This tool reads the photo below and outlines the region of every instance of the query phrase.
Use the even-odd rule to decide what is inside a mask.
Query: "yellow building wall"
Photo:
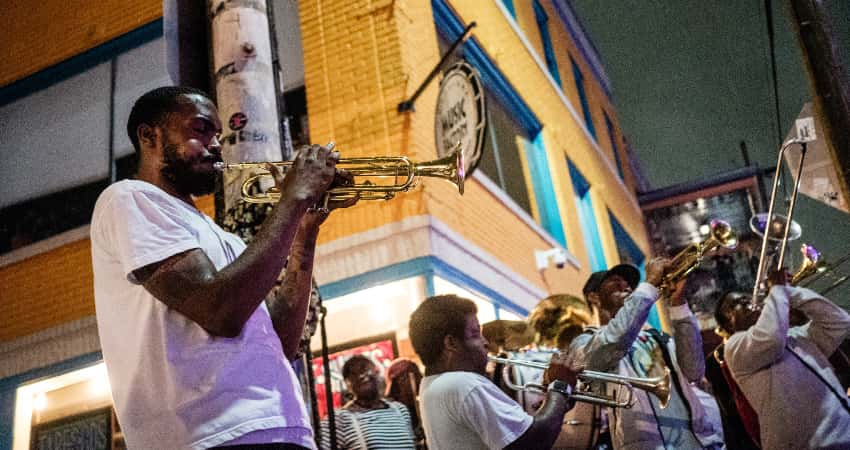
[[[79,54],[162,17],[162,0],[97,0],[72,0],[52,1],[3,1],[3,27],[5,38],[0,41],[0,61],[6,62],[0,70],[0,86],[4,86]]]
[[[0,342],[9,340],[94,314],[93,287],[93,278],[89,240],[85,239],[62,246],[49,252],[40,254],[16,263],[0,268],[0,331]]]

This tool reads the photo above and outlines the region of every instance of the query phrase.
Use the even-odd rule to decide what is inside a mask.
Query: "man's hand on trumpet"
[[[657,257],[650,260],[646,267],[646,282],[658,288],[660,288],[666,274],[669,271],[671,259],[663,257]]]
[[[547,385],[553,381],[558,380],[568,384],[573,388],[575,388],[577,381],[577,375],[581,370],[574,370],[570,367],[569,360],[566,352],[558,352],[553,355],[549,363],[549,367],[545,370],[543,380],[545,385]]]
[[[297,151],[291,167],[287,171],[287,176],[274,164],[267,164],[267,169],[273,177],[277,188],[281,194],[281,199],[288,199],[311,206],[321,201],[324,194],[333,183],[337,174],[336,165],[340,157],[339,152],[333,151],[334,143],[330,143],[326,146],[314,145],[303,147]]]

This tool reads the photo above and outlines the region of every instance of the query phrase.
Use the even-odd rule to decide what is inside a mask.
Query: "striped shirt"
[[[344,409],[336,410],[335,421],[338,449],[343,450],[375,450],[379,449],[398,450],[407,449],[414,450],[415,446],[410,417],[408,410],[404,405],[398,402],[385,400],[386,408],[357,412]],[[321,425],[320,449],[330,449],[329,425],[327,420],[322,420]]]

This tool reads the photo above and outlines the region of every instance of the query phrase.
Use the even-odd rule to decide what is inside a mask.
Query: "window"
[[[545,11],[539,1],[534,0],[533,5],[536,20],[540,34],[543,47],[546,64],[550,74],[559,86],[561,86],[561,81],[555,56],[548,28],[548,17]]]
[[[516,18],[516,14],[514,5],[513,0],[501,0],[503,5],[508,11],[515,20]]]
[[[481,160],[478,168],[494,182],[525,211],[531,215],[531,207],[529,194],[522,167],[522,157],[523,143],[529,141],[522,130],[500,102],[489,100],[487,104],[487,131]],[[489,95],[488,99],[492,99],[492,94],[485,89],[485,96]]]
[[[482,157],[478,167],[483,174],[514,201],[519,208],[530,214],[532,210],[531,197],[527,186],[532,186],[534,197],[534,205],[539,213],[539,224],[558,242],[566,248],[566,240],[541,133],[542,125],[524,101],[506,79],[474,38],[466,40],[451,58],[463,59],[476,68],[480,76],[487,100],[488,127]],[[438,45],[443,54],[452,42],[463,32],[464,25],[443,0],[431,0],[439,38]],[[523,156],[529,168],[531,179],[527,182],[522,169]]]
[[[593,121],[592,116],[584,86],[584,77],[578,65],[572,57],[570,57],[572,67],[576,86],[579,97],[586,126],[593,139],[596,141],[597,137]]]
[[[617,143],[616,135],[613,124],[610,119],[608,115],[603,111],[606,127],[612,150],[620,179],[624,181],[624,176],[622,163],[620,158],[619,151]]]
[[[595,216],[595,212],[590,193],[590,186],[585,178],[569,160],[567,162],[573,186],[580,223],[584,237],[585,244],[589,259],[589,263],[592,271],[596,271],[605,270],[607,266],[600,236]]]

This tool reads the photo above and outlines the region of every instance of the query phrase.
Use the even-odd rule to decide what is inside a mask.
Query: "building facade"
[[[578,293],[590,272],[626,261],[642,266],[651,251],[635,192],[636,177],[600,58],[567,0],[273,1],[291,125],[305,142],[335,142],[344,157],[404,155],[418,162],[436,159],[435,106],[440,83],[429,83],[410,111],[398,112],[398,104],[413,94],[468,24],[476,22],[469,37],[450,58],[470,64],[479,74],[487,105],[483,155],[462,196],[446,181],[426,179],[413,191],[386,202],[366,202],[333,214],[320,235],[315,274],[326,305],[329,346],[337,350],[391,340],[391,357],[414,356],[406,333],[409,314],[426,296],[454,292],[476,300],[481,322],[524,317],[539,300],[552,293]],[[56,437],[56,425],[78,417],[77,426],[117,428],[98,413],[110,408],[108,390],[86,394],[82,386],[104,387],[95,320],[87,220],[97,194],[110,182],[132,174],[131,147],[123,131],[132,100],[153,87],[170,83],[163,63],[161,1],[146,0],[135,2],[106,1],[78,6],[52,1],[7,10],[10,37],[0,45],[0,55],[20,63],[0,70],[0,171],[6,187],[0,197],[0,297],[0,448],[27,448],[31,439]],[[539,263],[536,254],[555,249],[564,256],[564,264]],[[212,214],[212,199],[201,199],[203,209]]]

